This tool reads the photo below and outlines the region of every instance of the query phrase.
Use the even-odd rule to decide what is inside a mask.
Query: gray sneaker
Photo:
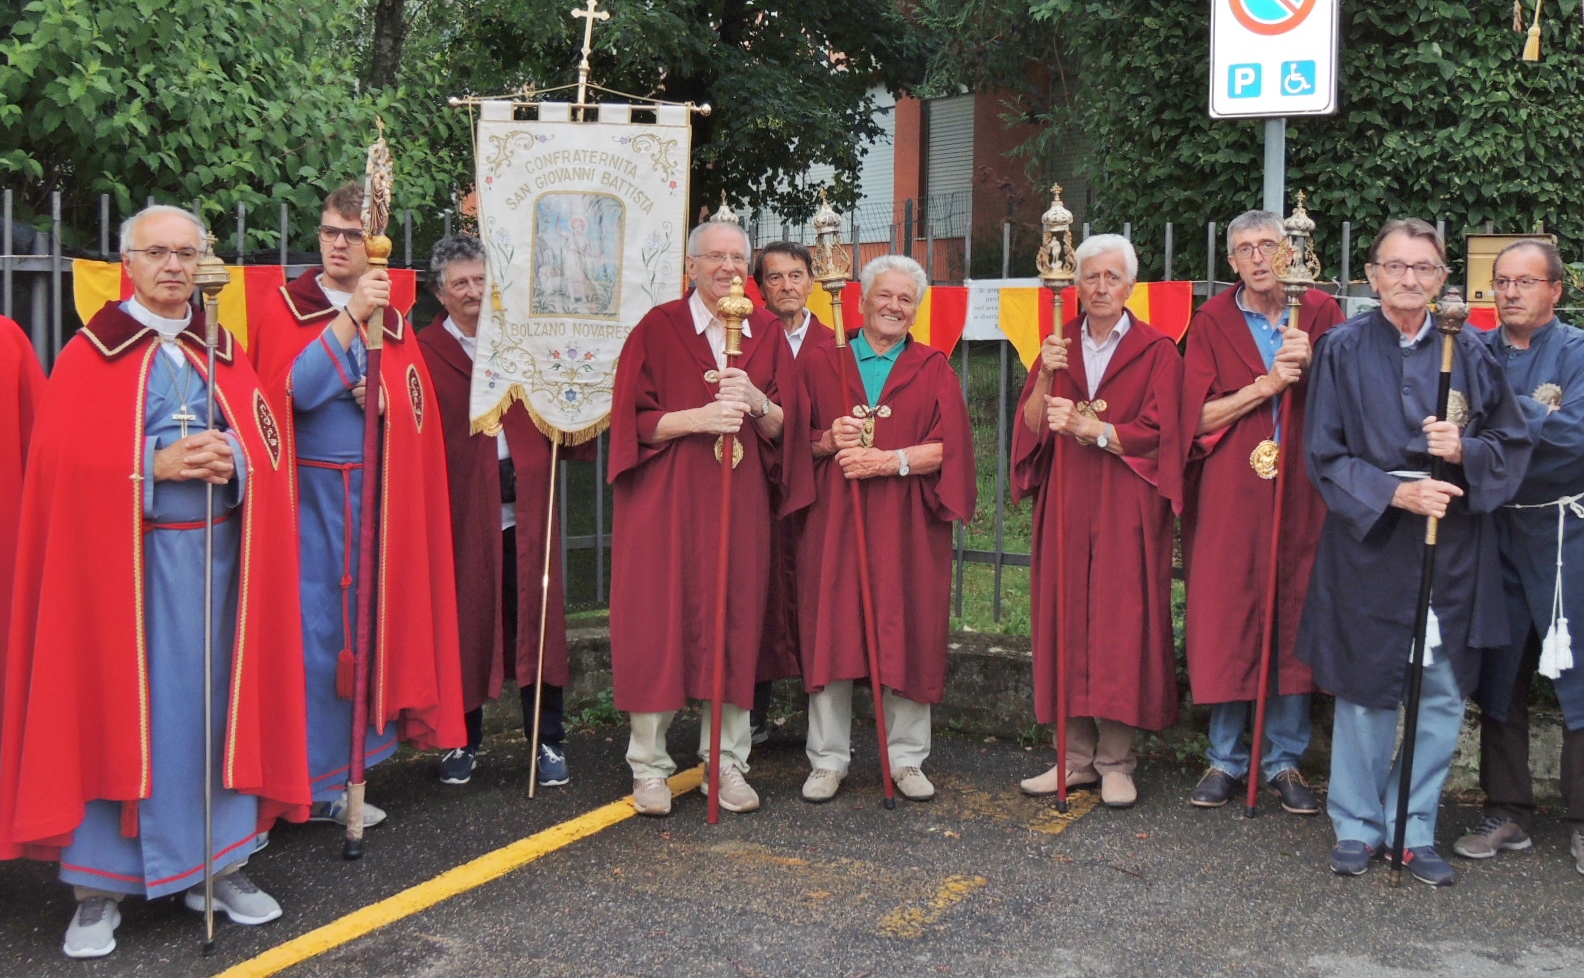
[[[282,910],[277,901],[258,887],[241,870],[213,879],[215,909],[225,913],[233,923],[251,926],[269,922],[281,917]],[[204,892],[201,884],[188,890],[185,895],[185,905],[191,910],[202,913],[204,909]]]
[[[760,799],[756,792],[746,781],[740,769],[733,767],[728,767],[722,771],[719,803],[721,808],[734,813],[747,813],[757,810],[760,806]],[[707,798],[711,782],[707,769],[699,791]]]
[[[1574,831],[1571,835],[1570,851],[1575,859],[1576,869],[1580,874],[1584,874],[1584,829]]]
[[[672,793],[667,779],[662,777],[636,778],[633,783],[633,805],[638,814],[648,816],[661,817],[670,815],[672,806]]]
[[[1486,816],[1474,830],[1456,840],[1452,848],[1457,855],[1472,859],[1485,859],[1493,857],[1501,850],[1522,850],[1530,848],[1533,842],[1514,820],[1498,816]]]
[[[82,959],[103,957],[114,951],[117,945],[113,934],[121,919],[117,902],[109,897],[93,896],[80,901],[65,935],[63,951],[69,958]]]

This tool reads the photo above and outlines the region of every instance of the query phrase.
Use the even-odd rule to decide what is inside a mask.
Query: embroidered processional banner
[[[540,103],[536,121],[516,120],[511,101],[482,104],[476,144],[479,233],[486,249],[486,300],[480,320],[471,403],[474,430],[495,433],[512,398],[524,402],[542,432],[569,445],[595,438],[608,422],[618,356],[628,333],[651,307],[682,295],[690,146],[689,112],[685,106],[637,107],[654,121],[632,122],[633,106],[602,104],[597,122],[573,121],[569,103]]]

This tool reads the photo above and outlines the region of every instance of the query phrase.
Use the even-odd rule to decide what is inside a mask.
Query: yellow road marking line
[[[923,906],[903,906],[890,911],[881,921],[877,931],[883,936],[898,938],[914,938],[922,936],[925,928],[939,920],[947,911],[965,899],[972,893],[988,884],[988,880],[981,876],[970,877],[955,875],[944,880],[935,894]]]
[[[215,978],[265,978],[489,882],[561,848],[636,815],[631,795],[484,855],[380,901],[360,909],[228,969]],[[669,781],[674,797],[699,787],[704,769],[700,766],[673,776]]]
[[[1096,808],[1100,800],[1098,792],[1075,792],[1068,795],[1068,813],[1064,815],[1058,812],[1053,803],[1030,822],[1030,828],[1035,831],[1058,836],[1080,818],[1088,814]]]

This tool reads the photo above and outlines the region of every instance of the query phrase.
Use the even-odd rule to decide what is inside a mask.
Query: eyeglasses
[[[718,265],[730,263],[746,266],[748,262],[747,257],[737,253],[709,252],[693,256],[696,258],[713,265]]]
[[[154,246],[149,248],[139,249],[128,249],[129,253],[137,253],[145,255],[149,262],[156,265],[163,265],[172,254],[176,255],[180,263],[185,266],[196,265],[201,252],[192,247],[186,247],[175,249],[162,246]]]
[[[1496,291],[1505,291],[1514,286],[1526,291],[1542,284],[1548,285],[1558,280],[1547,278],[1538,278],[1527,276],[1518,278],[1501,277],[1494,280],[1493,286]]]
[[[321,240],[325,242],[333,242],[339,237],[344,238],[349,245],[357,245],[363,242],[365,235],[363,230],[359,228],[344,228],[326,225],[321,225],[319,232]]]
[[[1427,279],[1446,271],[1446,267],[1440,264],[1429,262],[1406,263],[1401,261],[1390,261],[1382,263],[1375,263],[1374,267],[1393,280],[1402,277],[1407,271],[1412,270],[1419,279]]]
[[[1252,257],[1257,250],[1260,255],[1268,258],[1274,256],[1280,247],[1280,242],[1267,240],[1255,243],[1243,243],[1232,250],[1232,254],[1239,259],[1247,260]]]

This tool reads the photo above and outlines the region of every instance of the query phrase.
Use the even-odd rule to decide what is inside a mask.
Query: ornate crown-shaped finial
[[[1461,332],[1465,322],[1469,315],[1469,308],[1458,288],[1454,286],[1448,288],[1434,306],[1436,330],[1445,334],[1455,334]]]
[[[709,223],[727,223],[740,226],[741,222],[737,214],[732,210],[727,202],[724,190],[721,195],[721,203],[719,208],[709,219]]]
[[[826,191],[821,188],[820,195],[820,205],[813,218],[812,223],[817,235],[839,233],[843,218],[833,209],[829,203]]]
[[[1051,188],[1052,194],[1052,201],[1050,206],[1044,213],[1041,219],[1044,229],[1048,232],[1055,232],[1070,229],[1074,219],[1072,212],[1064,206],[1061,195],[1062,191],[1061,185],[1057,183]]]
[[[230,281],[231,277],[223,262],[216,254],[214,249],[218,238],[211,232],[205,235],[206,243],[206,250],[199,260],[193,277],[195,286],[204,294],[212,296],[217,295]]]
[[[1290,235],[1296,235],[1311,236],[1316,228],[1315,222],[1309,217],[1305,204],[1306,195],[1301,189],[1297,194],[1297,200],[1293,212],[1283,223],[1284,230]]]

